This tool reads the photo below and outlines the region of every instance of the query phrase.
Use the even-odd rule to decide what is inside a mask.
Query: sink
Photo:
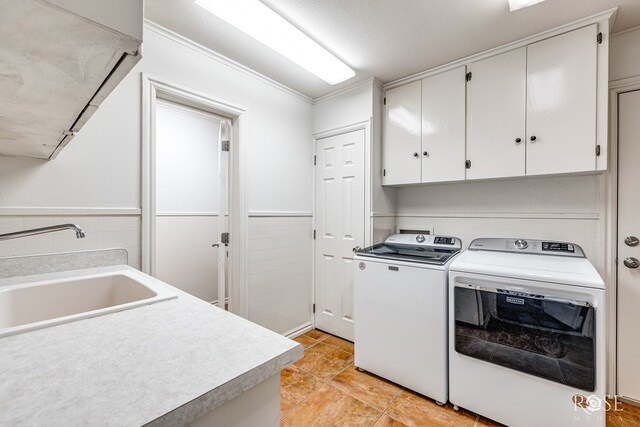
[[[11,335],[120,311],[175,298],[177,295],[158,283],[152,278],[141,273],[127,270],[29,283],[18,285],[0,287],[0,337]]]

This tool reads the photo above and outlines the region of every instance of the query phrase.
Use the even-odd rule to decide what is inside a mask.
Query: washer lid
[[[358,251],[358,256],[370,257],[426,264],[441,265],[445,264],[455,255],[461,250],[461,243],[460,239],[454,237],[413,234],[395,234],[388,237],[384,243],[374,245]]]
[[[526,253],[468,250],[459,255],[451,264],[450,271],[472,273],[534,281],[604,289],[604,283],[593,265],[584,257],[572,257],[552,255],[543,255]]]

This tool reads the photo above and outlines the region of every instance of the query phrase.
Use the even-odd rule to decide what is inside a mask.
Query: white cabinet
[[[463,66],[422,80],[422,109],[421,178],[421,183],[464,180],[465,176],[465,67]]]
[[[597,25],[593,25],[545,40],[527,46],[527,142],[526,175],[535,175],[590,171],[596,170],[596,111]]]
[[[597,24],[589,26],[470,64],[471,80],[468,85],[468,114],[469,130],[467,142],[467,159],[472,162],[465,178],[476,179],[596,171],[596,116]]]
[[[465,66],[386,91],[386,108],[384,158],[384,185],[394,185],[463,180],[465,176]]]
[[[395,185],[585,172],[593,172],[606,169],[607,141],[607,80],[608,48],[606,42],[609,24],[607,18],[585,26],[533,37],[522,42],[443,67],[439,70],[427,73],[422,79],[388,89],[386,95],[384,170],[383,185]]]
[[[421,164],[420,160],[421,140],[421,81],[417,81],[386,91],[386,106],[384,152],[384,169],[383,184],[390,185],[417,183],[421,182]]]
[[[525,175],[525,125],[526,67],[527,63],[526,47],[517,49],[469,64],[468,70],[471,74],[471,80],[467,86],[468,102],[468,138],[467,157],[471,162],[471,166],[467,171],[467,179],[481,179]]]

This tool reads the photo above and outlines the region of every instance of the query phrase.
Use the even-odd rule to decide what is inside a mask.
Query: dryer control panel
[[[579,245],[572,243],[546,240],[526,239],[481,238],[472,241],[468,250],[487,251],[492,251],[544,255],[548,255],[585,258],[583,250]]]

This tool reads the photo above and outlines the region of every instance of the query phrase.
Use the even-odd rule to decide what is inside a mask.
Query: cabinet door
[[[471,161],[471,167],[466,172],[467,179],[476,179],[521,176],[525,175],[525,160],[526,68],[526,46],[498,55],[469,64],[468,70],[471,74],[471,80],[467,83],[468,105],[468,122],[467,159]]]
[[[386,93],[386,106],[384,152],[384,162],[385,174],[383,182],[388,185],[419,183],[421,179],[421,164],[420,159],[421,137],[421,80],[389,90]]]
[[[420,153],[422,160],[422,182],[454,181],[465,179],[465,102],[465,67],[463,66],[422,80],[422,149]]]
[[[596,78],[597,56],[597,25],[592,25],[527,46],[527,150],[526,175],[550,174],[596,170]]]

